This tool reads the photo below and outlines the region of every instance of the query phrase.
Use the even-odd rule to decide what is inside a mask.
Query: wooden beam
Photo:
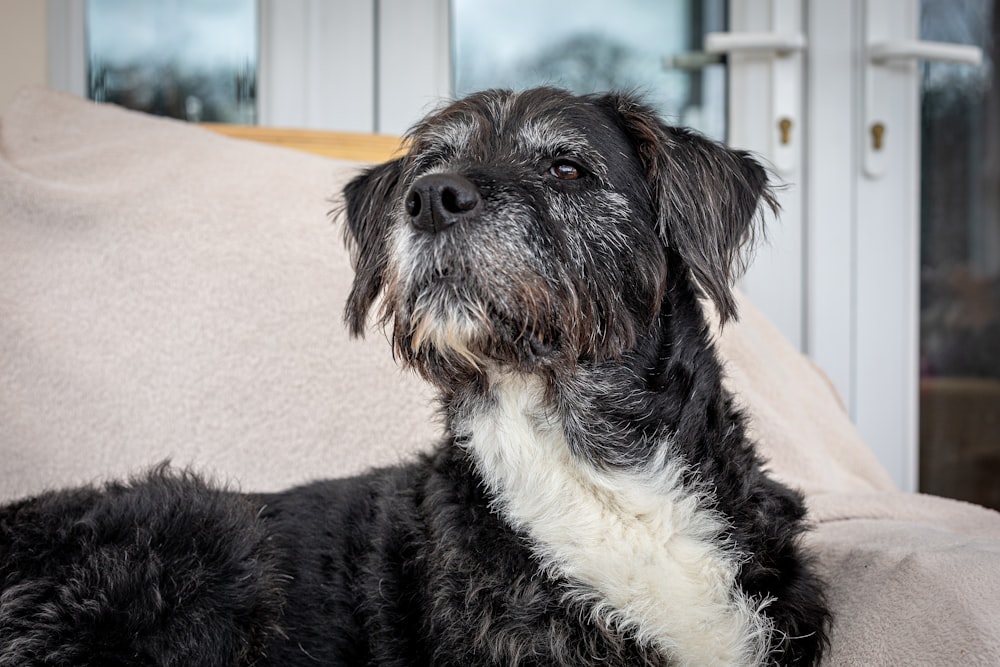
[[[330,157],[363,162],[382,162],[401,154],[403,148],[401,138],[396,136],[372,134],[277,128],[243,125],[203,123],[203,127],[229,137],[260,142]]]

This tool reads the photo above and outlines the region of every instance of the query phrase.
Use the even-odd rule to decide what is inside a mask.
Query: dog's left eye
[[[561,180],[575,180],[581,178],[585,173],[582,167],[568,160],[558,160],[551,165],[548,170],[548,174],[554,178]]]

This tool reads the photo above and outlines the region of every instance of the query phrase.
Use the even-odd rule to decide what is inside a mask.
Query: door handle
[[[807,40],[802,31],[799,11],[791,11],[788,0],[772,0],[771,31],[755,32],[714,32],[705,35],[704,47],[707,54],[725,57],[730,63],[733,56],[770,60],[771,77],[770,124],[770,153],[767,157],[778,173],[787,175],[795,170],[801,150],[797,137],[802,135],[801,109],[802,89],[802,53],[807,47]]]
[[[714,32],[705,34],[705,52],[713,54],[727,54],[736,52],[745,53],[765,53],[770,52],[780,57],[803,51],[806,46],[806,37],[801,33],[755,32]]]
[[[862,137],[863,166],[865,174],[872,178],[880,178],[886,169],[886,152],[892,139],[891,128],[886,126],[887,107],[891,102],[885,91],[887,78],[899,74],[898,69],[910,67],[915,61],[934,61],[956,63],[976,66],[982,63],[982,50],[975,46],[908,39],[889,39],[893,28],[893,21],[886,8],[887,3],[877,0],[868,0],[865,4],[865,49],[863,65],[864,124],[861,129]]]
[[[770,53],[780,58],[804,50],[806,46],[805,36],[800,33],[748,32],[711,32],[704,36],[704,51],[680,53],[665,57],[662,65],[668,69],[695,70],[711,65],[724,63],[730,53]]]
[[[895,40],[873,43],[868,46],[868,59],[871,64],[880,65],[916,60],[923,60],[973,65],[977,66],[981,64],[983,56],[981,48],[975,46],[917,40]]]
[[[756,149],[767,159],[778,173],[786,175],[793,173],[802,154],[801,142],[796,140],[803,135],[804,125],[801,119],[803,66],[802,52],[807,49],[807,39],[803,32],[802,0],[769,0],[768,19],[756,22],[764,28],[760,31],[730,32],[709,32],[704,37],[703,51],[674,54],[663,59],[663,66],[668,69],[695,70],[717,63],[727,63],[746,70],[750,67],[763,74],[763,67],[769,68],[770,101],[765,97],[761,102],[770,105],[762,115],[769,119],[766,126],[748,130]],[[769,145],[761,146],[757,139],[764,130],[769,133]],[[741,138],[731,135],[731,139],[739,145]],[[759,111],[754,111],[754,124]],[[730,129],[734,126],[730,115]]]

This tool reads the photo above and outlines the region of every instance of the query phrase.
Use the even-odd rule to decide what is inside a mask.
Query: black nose
[[[468,219],[477,212],[481,198],[475,185],[461,175],[440,173],[421,176],[413,185],[406,197],[405,206],[412,225],[419,230],[431,233],[437,233],[464,219]]]

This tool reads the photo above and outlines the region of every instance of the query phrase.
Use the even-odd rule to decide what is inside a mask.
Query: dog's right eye
[[[558,160],[551,165],[548,170],[549,175],[559,180],[576,180],[582,177],[585,172],[579,165],[567,160]]]

